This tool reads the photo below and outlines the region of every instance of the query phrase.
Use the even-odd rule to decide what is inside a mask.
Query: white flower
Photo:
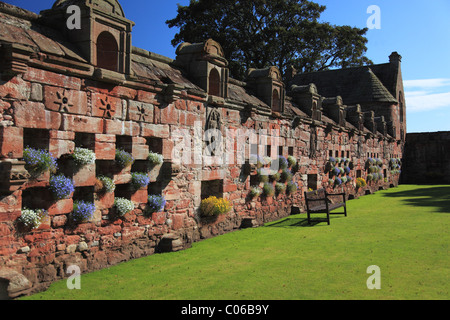
[[[116,198],[114,204],[116,208],[119,215],[122,216],[123,216],[129,212],[131,212],[135,207],[134,203],[130,200],[123,198]]]
[[[96,160],[96,156],[94,151],[88,149],[82,148],[75,148],[74,152],[72,156],[75,162],[79,165],[83,166],[85,165],[94,164]]]
[[[43,210],[37,210],[23,209],[21,214],[20,221],[24,226],[28,228],[37,229],[40,227],[42,219],[44,215],[45,211]]]
[[[155,164],[156,165],[162,164],[164,162],[164,158],[161,154],[150,152],[148,156],[148,159],[151,164]]]

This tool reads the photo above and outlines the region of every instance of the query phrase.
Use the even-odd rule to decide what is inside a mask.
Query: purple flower
[[[165,198],[161,195],[149,195],[148,198],[148,209],[149,213],[159,212],[163,210],[166,204],[166,202]]]
[[[53,173],[57,171],[57,159],[53,157],[47,150],[39,150],[31,148],[26,148],[23,152],[23,158],[26,163],[26,168],[32,176],[38,176],[48,170]]]
[[[96,209],[95,205],[92,203],[81,201],[75,201],[73,206],[73,210],[72,217],[74,221],[79,223],[84,222],[91,220]]]
[[[145,187],[150,183],[150,179],[147,173],[132,173],[132,185],[133,185],[135,189],[139,189],[143,187]]]
[[[58,200],[67,199],[75,190],[75,188],[72,180],[62,175],[57,175],[59,176],[52,176],[50,179],[49,183],[49,187],[53,194],[56,200]]]

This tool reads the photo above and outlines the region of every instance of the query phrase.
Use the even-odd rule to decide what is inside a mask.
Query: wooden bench
[[[330,225],[330,214],[342,214],[347,216],[346,201],[346,193],[328,194],[325,189],[320,189],[316,191],[305,192],[305,197],[306,207],[307,211],[308,223],[311,224],[311,214],[320,214],[326,213],[328,225]],[[344,212],[333,213],[332,211],[342,207],[344,208]],[[340,199],[342,196],[342,202]],[[334,198],[339,198],[337,200]]]

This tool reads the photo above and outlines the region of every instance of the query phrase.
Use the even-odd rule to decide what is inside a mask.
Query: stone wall
[[[329,114],[321,107],[324,100],[312,87],[296,87],[297,98],[288,96],[276,67],[254,73],[250,84],[228,78],[227,63],[218,44],[211,40],[199,45],[182,45],[177,51],[181,57],[175,61],[134,47],[128,56],[130,75],[97,68],[79,56],[62,42],[35,32],[30,27],[38,17],[8,8],[7,12],[15,12],[13,16],[2,13],[2,22],[14,33],[16,44],[10,38],[2,39],[1,54],[10,58],[1,63],[0,109],[0,280],[9,282],[8,293],[11,298],[44,290],[54,281],[65,278],[68,266],[77,265],[84,272],[94,271],[125,261],[165,251],[175,251],[187,248],[196,241],[220,235],[247,226],[258,226],[304,210],[303,194],[310,189],[327,188],[329,192],[347,192],[349,199],[399,184],[398,167],[392,167],[392,159],[402,158],[403,141],[377,130],[373,117],[364,117],[357,106],[348,109],[339,98],[339,105],[327,107]],[[258,164],[250,160],[257,154],[277,160],[279,155],[296,158],[297,165],[291,167],[292,181],[298,185],[298,191],[267,196],[249,197],[252,187],[262,188],[264,184],[257,179]],[[57,159],[59,172],[48,172],[32,177],[23,158],[25,148],[46,149]],[[200,202],[213,192],[230,201],[231,209],[227,214],[214,218],[203,218],[199,211]],[[211,162],[204,150],[212,141],[202,133],[207,129],[217,129],[227,147],[226,163]],[[60,173],[73,180],[76,189],[67,199],[55,200],[49,189],[50,176]],[[18,222],[25,208],[46,210],[48,214],[37,230],[26,229]],[[72,220],[73,205],[76,200],[86,200],[95,204],[96,210],[89,222],[77,223]],[[82,168],[75,167],[70,157],[77,147],[88,148],[96,154],[95,163]],[[151,193],[165,196],[166,204],[161,212],[147,213],[148,197]],[[117,214],[113,199],[120,196],[132,201],[135,209],[120,218]],[[123,168],[118,167],[115,158],[117,148],[125,150],[135,158],[134,164]],[[131,187],[132,172],[145,172],[150,180],[149,186],[136,190]],[[103,193],[97,188],[99,175],[109,176],[117,187],[113,193]],[[164,164],[151,167],[146,159],[150,151],[162,154]],[[208,93],[213,85],[208,77],[216,68],[221,78],[213,95]],[[364,187],[356,188],[356,177],[367,178],[375,173],[379,176]],[[350,167],[348,172],[338,173],[340,180],[329,174],[334,167]],[[271,101],[273,87],[282,101]],[[341,162],[330,167],[330,158],[340,158]],[[257,134],[240,140],[242,132]],[[200,154],[190,153],[196,146],[200,147]],[[378,165],[368,161],[379,158]],[[254,90],[261,91],[260,96],[254,95]],[[30,36],[35,37],[35,43],[30,42]],[[200,54],[195,60],[190,54]],[[277,182],[268,180],[273,187]]]
[[[413,133],[407,134],[406,141],[403,167],[402,178],[402,183],[421,184],[450,184],[450,132],[432,132],[430,133]]]

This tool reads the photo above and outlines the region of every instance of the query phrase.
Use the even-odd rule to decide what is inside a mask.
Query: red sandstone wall
[[[75,263],[84,272],[100,269],[120,262],[154,253],[163,237],[168,234],[178,235],[184,248],[195,241],[225,233],[239,228],[244,217],[253,217],[261,223],[278,219],[290,214],[293,206],[303,208],[303,192],[308,190],[308,174],[318,174],[317,187],[328,187],[330,191],[346,191],[353,196],[397,184],[398,177],[389,175],[387,179],[357,191],[353,182],[337,188],[329,186],[325,166],[331,150],[333,156],[349,156],[356,166],[351,174],[355,179],[358,169],[365,178],[365,162],[368,157],[381,157],[387,169],[389,157],[401,156],[398,144],[388,144],[389,152],[377,138],[364,139],[364,152],[361,158],[356,158],[359,136],[333,130],[327,133],[325,125],[318,125],[316,159],[310,159],[311,125],[307,120],[294,130],[291,126],[291,120],[256,116],[242,123],[240,111],[220,107],[223,127],[250,128],[258,125],[280,129],[283,152],[287,157],[290,146],[300,165],[294,177],[300,188],[296,194],[265,199],[261,197],[249,201],[250,180],[255,171],[251,170],[249,175],[243,173],[243,166],[205,167],[197,165],[173,166],[172,151],[174,144],[170,137],[174,129],[187,128],[192,132],[195,120],[205,124],[207,103],[200,97],[188,96],[168,104],[159,96],[160,89],[149,86],[144,89],[110,85],[29,67],[27,73],[0,82],[0,158],[3,165],[2,188],[12,191],[3,194],[0,201],[0,266],[22,273],[33,285],[32,292],[44,289],[53,281],[66,277],[67,267]],[[88,223],[72,225],[69,219],[74,199],[53,201],[47,191],[49,175],[44,175],[36,181],[13,177],[12,171],[23,172],[22,156],[26,142],[47,147],[54,156],[59,158],[74,151],[76,136],[80,133],[92,133],[92,147],[97,157],[97,164],[88,170],[73,172],[66,168],[66,173],[74,178],[76,187],[91,190],[97,209],[94,219]],[[164,212],[155,213],[150,216],[144,214],[149,188],[129,193],[129,198],[136,203],[136,209],[122,218],[113,218],[113,195],[102,197],[93,190],[98,172],[107,172],[114,167],[114,154],[123,136],[129,137],[128,146],[139,163],[144,163],[149,151],[155,145],[150,138],[159,139],[166,164],[150,173],[153,181],[161,184],[161,190],[167,201]],[[201,181],[223,179],[223,194],[232,204],[232,210],[226,215],[214,220],[199,219],[197,209],[201,200]],[[28,195],[27,201],[48,210],[50,218],[37,230],[24,232],[16,225],[24,204],[23,195]],[[115,182],[118,186],[130,184],[130,168],[114,173]],[[39,133],[44,133],[48,139],[39,138]],[[36,139],[31,139],[25,135],[36,134]],[[5,165],[16,159],[10,167]]]

